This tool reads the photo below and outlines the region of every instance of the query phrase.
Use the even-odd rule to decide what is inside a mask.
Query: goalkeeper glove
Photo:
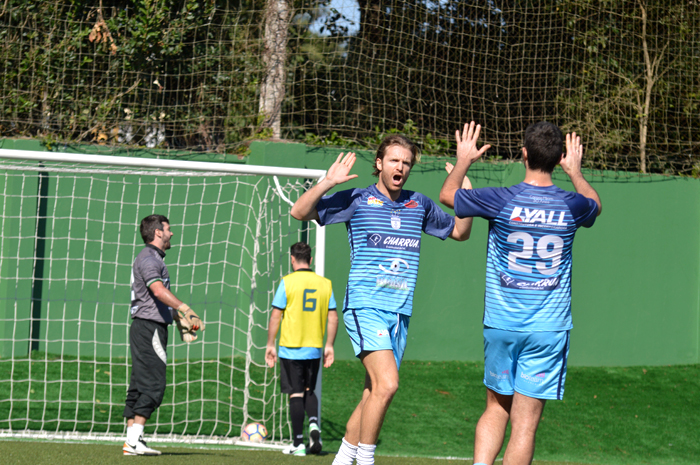
[[[205,326],[201,320],[197,315],[188,305],[183,303],[180,307],[177,308],[178,315],[180,316],[179,321],[181,326],[188,331],[195,331],[199,329],[204,330]]]
[[[176,320],[176,325],[180,334],[181,340],[184,342],[189,343],[194,341],[198,339],[194,331],[189,331],[184,327],[180,324],[180,320]]]

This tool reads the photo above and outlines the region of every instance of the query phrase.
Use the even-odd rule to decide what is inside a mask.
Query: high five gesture
[[[319,220],[318,214],[316,207],[320,199],[334,187],[357,177],[357,174],[349,174],[356,160],[356,154],[349,151],[344,157],[342,152],[328,171],[326,177],[300,197],[291,209],[291,215],[295,218],[302,221]]]
[[[457,147],[457,160],[453,170],[450,173],[444,183],[440,193],[440,202],[453,209],[455,192],[462,187],[463,180],[471,164],[483,155],[491,146],[487,144],[478,149],[477,143],[482,127],[473,121],[465,125],[462,134],[457,129],[455,136]]]

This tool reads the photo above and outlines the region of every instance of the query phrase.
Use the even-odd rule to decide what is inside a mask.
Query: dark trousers
[[[130,383],[127,393],[125,409],[123,414],[124,418],[133,418],[136,414],[148,419],[151,415],[162,403],[166,384],[166,371],[167,363],[166,350],[168,339],[168,324],[135,318],[130,326],[130,346],[132,361],[132,369]]]

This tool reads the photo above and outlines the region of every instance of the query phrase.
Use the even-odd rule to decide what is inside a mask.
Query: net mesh
[[[268,319],[274,293],[281,277],[290,272],[288,251],[291,244],[314,235],[290,217],[272,176],[240,176],[167,170],[168,175],[153,169],[137,174],[118,167],[98,166],[92,174],[89,166],[4,160],[0,176],[0,298],[3,302],[0,318],[0,429],[7,435],[54,435],[77,438],[123,438],[125,424],[122,414],[130,373],[128,333],[131,265],[143,245],[137,228],[142,218],[155,212],[169,217],[175,236],[165,259],[171,276],[173,293],[199,313],[208,326],[197,342],[184,344],[171,325],[168,347],[167,386],[163,403],[147,423],[146,432],[159,440],[202,442],[236,442],[244,425],[254,421],[265,424],[273,442],[291,438],[286,401],[279,391],[278,368],[268,369],[264,362]],[[297,198],[309,184],[304,179],[278,178],[283,196]]]
[[[220,0],[167,2],[155,0],[102,0],[99,5],[83,0],[49,2],[6,0],[0,8],[0,62],[3,67],[0,94],[0,134],[41,137],[47,145],[88,142],[125,147],[145,147],[243,153],[249,139],[274,136],[317,144],[372,147],[388,132],[400,131],[416,139],[426,154],[452,154],[454,130],[472,119],[485,125],[484,139],[494,146],[487,156],[494,161],[520,158],[523,129],[530,123],[544,119],[581,134],[588,151],[584,162],[590,168],[695,175],[700,174],[699,146],[694,129],[699,126],[700,3],[658,0],[612,1],[572,0],[531,1],[495,0],[455,1],[405,0]],[[272,21],[284,21],[283,29],[265,28]],[[281,81],[275,93],[268,87],[269,79]],[[279,122],[279,135],[270,130],[270,120]],[[265,40],[266,31],[276,31],[276,40]],[[263,105],[261,95],[278,99]]]

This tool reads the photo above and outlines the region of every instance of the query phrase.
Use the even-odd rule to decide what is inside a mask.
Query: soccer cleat
[[[139,439],[135,445],[131,445],[125,442],[123,446],[123,455],[128,456],[133,455],[137,455],[152,456],[161,455],[160,451],[150,448],[147,444],[143,439],[143,437],[139,437]]]
[[[322,443],[320,435],[320,429],[316,423],[309,423],[309,453],[314,454],[319,454],[322,449]]]
[[[287,455],[302,456],[306,456],[306,447],[304,444],[300,444],[300,445],[296,447],[292,444],[283,449],[283,453]]]

